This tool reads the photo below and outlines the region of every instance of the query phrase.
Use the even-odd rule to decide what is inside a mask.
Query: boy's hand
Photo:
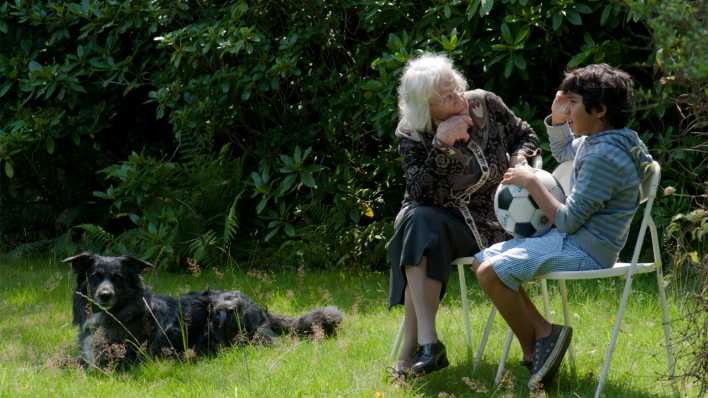
[[[570,108],[569,99],[567,95],[562,91],[557,91],[553,102],[551,106],[551,114],[552,124],[557,125],[564,124],[567,120],[569,116],[570,112]]]
[[[509,167],[514,168],[512,167],[523,166],[527,166],[528,162],[526,158],[527,157],[522,154],[517,154],[519,155],[511,156],[510,160],[510,164]]]
[[[515,185],[527,188],[531,181],[535,180],[536,176],[534,172],[532,167],[528,166],[517,166],[519,167],[510,168],[506,171],[501,182],[502,184],[511,185]]]
[[[468,141],[470,137],[467,131],[474,123],[471,117],[467,115],[457,115],[449,118],[438,125],[436,133],[437,139],[448,146],[452,146],[455,142],[460,140],[464,142]]]

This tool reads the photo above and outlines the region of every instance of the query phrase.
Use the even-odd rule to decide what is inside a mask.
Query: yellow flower
[[[364,203],[360,206],[362,207],[362,211],[365,216],[369,218],[373,218],[374,216],[374,212],[373,210],[368,204]]]

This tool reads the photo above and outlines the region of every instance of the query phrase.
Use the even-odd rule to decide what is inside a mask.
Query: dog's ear
[[[93,265],[95,258],[93,253],[87,252],[82,252],[82,253],[63,259],[62,262],[67,263],[71,263],[72,268],[75,273],[80,274],[85,274],[89,267]]]
[[[127,255],[121,257],[121,262],[126,265],[135,269],[137,274],[142,273],[145,269],[150,268],[154,268],[154,265],[148,262],[133,256]]]

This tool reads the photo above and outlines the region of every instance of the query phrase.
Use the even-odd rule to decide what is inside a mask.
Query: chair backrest
[[[645,207],[642,214],[642,219],[640,229],[638,233],[632,258],[633,265],[636,265],[647,228],[656,229],[651,213],[652,209],[661,176],[661,168],[658,162],[653,161],[643,166],[640,187],[640,203],[645,203]],[[573,166],[573,161],[566,161],[557,166],[552,173],[561,184],[566,193],[566,195],[570,193],[570,178]],[[658,242],[652,242],[653,246],[655,261],[660,261],[660,256],[658,250]],[[652,240],[656,240],[655,231],[652,232]]]
[[[574,162],[572,161],[566,161],[561,163],[553,170],[552,174],[560,184],[566,196],[570,194],[571,187],[570,180],[573,168]]]
[[[659,163],[653,160],[651,163],[647,164],[644,168],[640,186],[640,200],[642,203],[646,201],[650,198],[655,199],[661,175],[661,169]],[[570,181],[573,165],[572,161],[561,162],[553,171],[552,175],[558,180],[567,196],[570,192]]]
[[[642,179],[640,186],[640,202],[646,202],[641,223],[631,261],[632,267],[632,272],[637,263],[647,229],[651,229],[651,235],[654,257],[654,261],[659,268],[661,259],[659,253],[658,238],[654,221],[651,215],[653,204],[659,184],[661,173],[659,162],[653,161],[644,167]]]
[[[653,161],[645,166],[644,173],[640,187],[640,194],[641,202],[644,202],[651,198],[653,200],[656,196],[656,191],[657,191],[661,175],[661,169],[659,164],[657,161]]]

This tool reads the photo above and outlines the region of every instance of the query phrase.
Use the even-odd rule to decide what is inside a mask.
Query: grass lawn
[[[101,397],[144,396],[187,397],[375,397],[378,391],[383,397],[527,396],[527,371],[517,365],[520,351],[515,341],[510,354],[509,372],[500,388],[494,388],[493,380],[506,329],[499,315],[479,372],[471,374],[471,360],[466,357],[457,278],[453,277],[438,318],[438,333],[447,347],[451,364],[449,368],[404,385],[391,382],[383,369],[392,364],[389,354],[402,314],[400,307],[390,312],[387,308],[388,273],[356,273],[349,270],[264,273],[240,270],[206,271],[197,276],[159,272],[148,273],[144,278],[155,292],[171,294],[211,288],[241,290],[275,313],[298,314],[314,307],[335,304],[345,313],[345,320],[339,336],[322,341],[295,340],[287,337],[271,347],[255,346],[230,348],[213,357],[200,359],[189,363],[170,360],[149,361],[128,371],[104,374],[67,365],[67,359],[77,355],[77,328],[71,324],[71,296],[74,278],[69,266],[52,260],[28,260],[0,264],[0,397],[41,396],[64,397],[90,396]],[[607,397],[662,397],[671,395],[671,387],[665,380],[666,360],[654,279],[651,274],[638,276],[627,310],[604,392]],[[568,284],[573,321],[577,371],[573,375],[565,362],[559,375],[559,383],[549,389],[547,396],[591,397],[597,381],[624,280],[573,282]],[[474,344],[478,342],[490,306],[470,274],[469,280]],[[553,317],[558,321],[562,320],[557,286],[551,282]],[[678,318],[678,308],[672,299],[672,319]]]

